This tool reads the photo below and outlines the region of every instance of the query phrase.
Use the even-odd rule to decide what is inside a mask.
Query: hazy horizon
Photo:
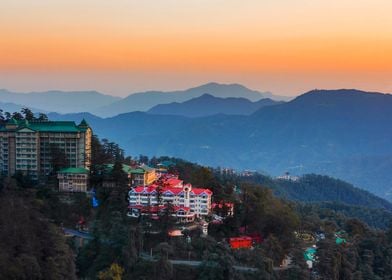
[[[239,1],[207,0],[125,1],[111,3],[101,0],[89,1],[64,0],[18,1],[4,0],[0,5],[0,87],[16,91],[42,91],[50,89],[69,90],[94,89],[111,95],[125,96],[134,91],[182,89],[212,81],[223,83],[239,83],[261,91],[269,91],[277,95],[294,96],[314,88],[356,88],[369,91],[392,92],[392,21],[389,12],[392,8],[392,2],[385,0],[361,1],[312,1],[308,0],[288,1],[257,1],[253,0]]]

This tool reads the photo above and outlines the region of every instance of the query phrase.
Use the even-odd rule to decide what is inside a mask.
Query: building
[[[248,236],[239,236],[241,237],[237,237],[229,238],[229,243],[231,248],[234,249],[250,249],[252,246],[252,238]]]
[[[71,168],[65,168],[60,170],[57,174],[57,176],[59,184],[59,191],[62,192],[87,192],[89,175],[89,170],[88,170],[84,168],[73,168],[69,167]]]
[[[47,175],[54,170],[54,158],[60,158],[64,163],[68,167],[89,169],[91,162],[91,144],[92,130],[84,119],[78,126],[73,121],[30,121],[24,120],[18,121],[14,119],[10,119],[6,124],[0,127],[0,170],[5,175],[12,175],[17,172],[21,172],[26,175],[36,178],[41,175]]]
[[[164,215],[167,210],[167,205],[161,205],[157,206],[130,205],[129,208],[128,216],[133,217],[138,217],[141,215],[149,215],[153,219],[159,219],[159,215]],[[177,222],[187,223],[195,221],[195,214],[190,212],[190,208],[188,207],[173,206],[171,216],[176,218]]]
[[[136,212],[141,209],[146,209],[153,206],[165,206],[168,202],[175,207],[183,210],[184,214],[188,215],[188,212],[196,217],[201,217],[209,215],[211,211],[212,191],[205,188],[193,188],[191,184],[183,184],[183,181],[172,175],[168,175],[162,177],[153,184],[146,186],[139,186],[132,188],[129,192],[129,208],[131,212],[136,208]]]
[[[257,234],[252,234],[245,236],[241,236],[237,237],[229,238],[229,243],[231,248],[234,249],[249,249],[253,247],[262,243],[263,241],[263,239],[261,235],[256,233]]]
[[[142,165],[137,168],[132,169],[128,170],[131,175],[131,179],[132,181],[131,185],[132,187],[141,185],[144,186],[152,184],[157,178],[156,170],[146,165]]]
[[[297,176],[292,176],[289,172],[285,172],[283,175],[279,176],[276,177],[276,179],[280,180],[291,181],[295,182],[299,180],[301,178]]]
[[[154,183],[157,178],[157,175],[155,169],[145,165],[134,167],[124,164],[122,164],[122,169],[125,174],[127,174],[128,182],[129,187],[137,186],[142,185],[140,186],[145,186]],[[103,187],[115,187],[115,182],[110,178],[105,178],[102,183]],[[105,167],[105,173],[108,175],[112,171],[114,164],[107,164]],[[106,176],[109,177],[111,176]]]
[[[221,201],[221,202],[216,203],[212,203],[212,208],[214,212],[218,215],[222,217],[232,217],[234,214],[234,203]]]

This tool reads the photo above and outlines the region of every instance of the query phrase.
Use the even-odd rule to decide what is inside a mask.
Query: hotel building
[[[205,188],[193,188],[191,184],[185,184],[175,176],[162,176],[157,182],[148,186],[140,186],[132,188],[129,192],[129,208],[131,215],[141,213],[146,213],[150,209],[160,209],[159,207],[164,208],[168,201],[173,206],[175,211],[174,215],[181,219],[181,220],[190,222],[196,217],[202,217],[210,214],[211,210],[212,191]]]
[[[91,162],[91,144],[92,130],[84,119],[78,126],[73,121],[30,121],[24,120],[18,121],[14,119],[10,119],[5,125],[0,126],[0,170],[2,174],[10,176],[19,171],[36,179],[41,175],[49,175],[53,170],[53,162],[52,158],[54,151],[60,152],[63,156],[67,167],[89,169]]]

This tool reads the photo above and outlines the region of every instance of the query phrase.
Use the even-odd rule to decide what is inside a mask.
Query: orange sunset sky
[[[166,90],[187,88],[211,81],[226,83],[241,83],[254,89],[272,92],[279,95],[296,95],[314,88],[356,88],[375,91],[392,92],[392,0],[172,0],[2,0],[0,4],[0,87],[15,91],[27,91],[55,89],[70,90],[80,90],[95,89],[108,94],[124,96],[132,92],[151,89]]]

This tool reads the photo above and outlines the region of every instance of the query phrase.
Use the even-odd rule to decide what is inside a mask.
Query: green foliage
[[[233,267],[234,263],[234,259],[230,251],[225,247],[217,243],[215,246],[208,248],[208,251],[204,251],[203,262],[200,268],[200,273],[198,279],[201,280],[213,279],[222,280],[236,279],[236,272]]]
[[[35,195],[35,190],[27,189],[22,189],[11,179],[7,179],[0,194],[0,246],[1,250],[0,255],[0,279],[76,279],[73,255],[70,249],[66,243],[62,234],[41,212],[41,205],[34,199]]]
[[[246,179],[252,182],[261,184],[267,186],[273,190],[275,194],[286,199],[297,201],[314,203],[323,202],[332,202],[341,203],[349,205],[360,206],[371,208],[381,208],[392,211],[392,204],[387,201],[368,192],[355,187],[352,185],[346,182],[326,176],[311,174],[305,175],[297,181],[283,180],[272,180],[271,178],[258,174],[254,176]]]
[[[4,112],[4,111],[0,109],[0,124],[4,124],[5,123],[12,118],[19,121],[21,120],[34,121],[47,121],[48,119],[47,115],[43,113],[39,113],[37,118],[34,114],[29,108],[23,108],[18,112],[14,112],[12,113],[8,112]]]
[[[43,187],[38,189],[36,195],[37,201],[42,205],[41,210],[42,213],[58,225],[62,225],[73,229],[82,216],[86,220],[88,220],[92,214],[91,209],[90,203],[90,199],[83,193],[62,194],[54,191],[50,188]]]
[[[98,279],[101,280],[122,280],[122,276],[124,272],[124,270],[121,266],[116,263],[113,263],[108,269],[100,272],[98,276]]]

